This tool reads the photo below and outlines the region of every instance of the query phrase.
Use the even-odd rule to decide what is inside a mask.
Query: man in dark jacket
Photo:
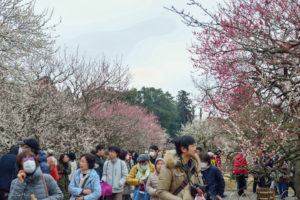
[[[35,154],[38,161],[39,166],[44,174],[50,174],[50,168],[47,161],[47,155],[45,151],[41,150],[39,141],[34,138],[29,138],[22,141],[17,142],[18,145],[20,145],[23,151],[30,151],[34,153]]]
[[[223,176],[218,168],[212,165],[211,164],[210,156],[206,153],[202,153],[200,156],[201,164],[201,171],[203,176],[204,184],[206,184],[208,187],[211,199],[214,200],[221,200],[224,195],[225,183]]]
[[[16,163],[16,157],[18,153],[19,147],[20,146],[14,145],[16,146],[12,146],[9,153],[2,156],[2,157],[0,160],[0,199],[2,200],[6,200],[8,199],[8,195],[10,191],[10,187],[12,180],[16,178],[18,173],[18,169]]]
[[[159,148],[155,145],[151,145],[149,148],[150,151],[149,152],[150,160],[152,164],[155,164],[156,159],[161,158],[162,158],[162,154],[159,152]]]
[[[96,150],[96,156],[95,169],[97,172],[100,178],[100,180],[101,180],[103,172],[103,167],[105,159],[104,156],[105,155],[104,148],[102,145],[97,145]]]

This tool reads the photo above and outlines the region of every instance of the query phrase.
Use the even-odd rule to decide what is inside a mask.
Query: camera
[[[193,184],[195,185],[191,186],[191,194],[194,198],[196,196],[198,192],[197,193],[197,188],[201,189],[201,190],[204,194],[208,194],[208,187],[207,185]]]

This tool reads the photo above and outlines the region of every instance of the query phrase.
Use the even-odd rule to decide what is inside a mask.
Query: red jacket
[[[240,153],[236,155],[234,159],[234,163],[233,172],[235,174],[244,174],[248,173],[247,169],[245,169],[247,166],[247,162],[243,155],[243,154]]]
[[[50,169],[50,174],[56,182],[57,181],[59,180],[59,176],[56,165],[54,165],[53,169]]]

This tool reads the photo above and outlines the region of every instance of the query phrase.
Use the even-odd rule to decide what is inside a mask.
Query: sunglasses
[[[34,160],[36,158],[32,157],[25,157],[21,160],[25,161],[30,160]]]

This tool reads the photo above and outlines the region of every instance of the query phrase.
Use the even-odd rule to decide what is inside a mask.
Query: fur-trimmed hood
[[[170,150],[168,151],[167,151],[164,157],[165,162],[167,167],[171,169],[176,167],[181,166],[181,162],[180,159],[175,150]],[[197,154],[193,154],[195,155],[192,158],[193,162],[192,165],[197,167],[198,171],[202,170],[201,169],[201,162],[199,156]]]

